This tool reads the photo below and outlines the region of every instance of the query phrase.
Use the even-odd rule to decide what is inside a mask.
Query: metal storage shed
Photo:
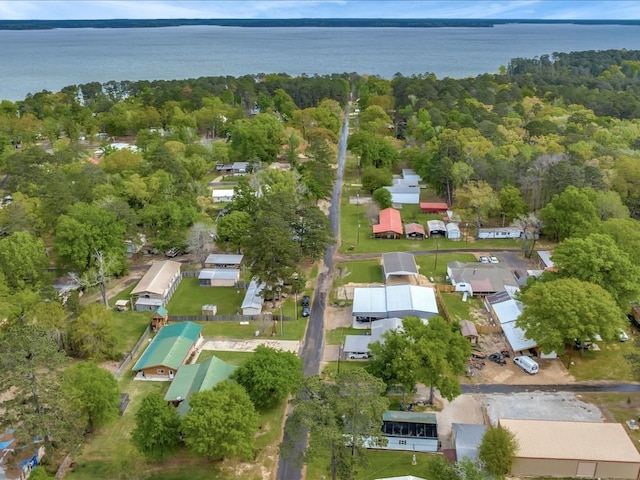
[[[452,423],[452,434],[456,455],[456,460],[460,461],[465,457],[472,461],[476,461],[478,454],[478,448],[487,429],[486,425],[468,424]]]
[[[451,240],[460,240],[461,237],[461,233],[458,224],[454,222],[450,222],[445,225],[447,238]]]
[[[395,285],[383,287],[375,287],[355,288],[353,300],[353,316],[374,320],[383,318],[415,316],[419,318],[426,319],[438,314],[438,308],[433,288],[413,285]]]
[[[222,268],[220,269],[205,269],[201,270],[198,276],[199,284],[201,286],[224,287],[234,287],[238,281],[240,276],[240,272],[238,269],[226,268]]]
[[[440,220],[427,220],[427,233],[429,237],[436,235],[446,235],[447,230],[444,221]]]
[[[412,254],[404,252],[395,252],[393,253],[384,253],[382,256],[382,263],[384,278],[386,282],[390,276],[404,276],[411,275],[417,279],[418,275],[418,271],[414,256]]]
[[[352,315],[357,318],[360,317],[370,319],[385,318],[388,316],[386,306],[386,302],[385,287],[368,287],[364,288],[354,288]]]
[[[241,306],[243,315],[257,315],[261,314],[263,301],[262,292],[263,286],[258,284],[257,280],[253,279],[250,283],[247,289],[243,302]]]
[[[640,473],[640,455],[621,424],[613,423],[504,419],[499,419],[498,423],[512,432],[519,443],[511,473],[518,477],[567,477],[637,479]]]

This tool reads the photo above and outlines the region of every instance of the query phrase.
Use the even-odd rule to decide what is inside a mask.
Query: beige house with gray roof
[[[131,293],[131,304],[133,309],[137,311],[154,311],[159,307],[166,307],[168,303],[178,286],[181,280],[181,264],[178,262],[168,260],[154,263],[140,281]]]
[[[451,284],[455,286],[455,291],[466,292],[475,296],[484,296],[505,290],[519,289],[518,282],[511,269],[501,264],[483,264],[478,262],[466,263],[455,261],[447,264],[447,275]]]

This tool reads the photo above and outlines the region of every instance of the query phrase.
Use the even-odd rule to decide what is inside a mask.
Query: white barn
[[[416,186],[408,185],[400,181],[396,183],[395,181],[393,186],[389,186],[383,187],[391,193],[392,203],[397,204],[420,204],[420,188]]]
[[[461,234],[459,226],[459,224],[454,222],[450,222],[445,225],[447,239],[454,240],[460,240],[461,238]]]

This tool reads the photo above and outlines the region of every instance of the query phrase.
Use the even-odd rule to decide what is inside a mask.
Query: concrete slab
[[[208,350],[246,352],[252,352],[260,345],[264,345],[276,349],[298,353],[300,346],[300,341],[292,341],[269,339],[246,339],[240,340],[226,339],[222,340],[218,339],[205,339],[199,350]]]

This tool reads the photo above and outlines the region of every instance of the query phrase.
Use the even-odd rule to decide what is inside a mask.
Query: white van
[[[525,371],[531,375],[537,374],[539,370],[539,365],[534,360],[527,356],[519,356],[514,358],[514,363]]]
[[[348,358],[351,359],[368,359],[369,357],[369,353],[363,352],[351,352],[348,354]]]

